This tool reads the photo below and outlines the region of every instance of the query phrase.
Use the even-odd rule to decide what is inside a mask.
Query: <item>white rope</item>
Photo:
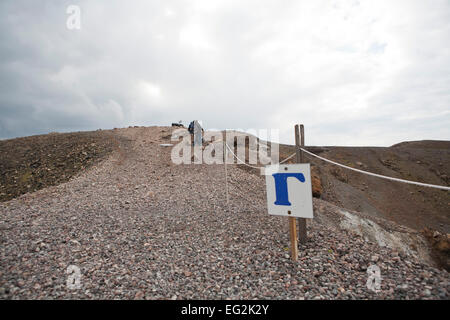
[[[354,171],[368,175],[388,180],[399,182],[416,185],[420,186],[433,188],[445,190],[450,190],[450,187],[443,186],[423,183],[391,177],[378,174],[350,167],[325,158],[319,156],[304,149],[305,148],[299,148],[306,153],[323,161]],[[237,160],[243,164],[249,167],[259,169],[262,167],[258,167],[252,166],[247,164],[238,157],[232,150],[226,142],[225,143],[226,146]],[[281,164],[292,158],[297,153],[294,153],[279,163]]]
[[[226,146],[237,160],[243,164],[249,167],[259,169],[264,167],[262,166],[258,167],[256,166],[252,166],[247,164],[238,157],[237,156],[232,150],[226,142],[225,141]],[[292,158],[292,157],[296,155],[296,153],[294,153],[287,158],[277,164],[281,164],[287,161]]]
[[[336,162],[319,156],[304,149],[303,147],[299,149],[303,151],[308,154],[321,160],[341,167],[357,172],[376,177],[388,180],[399,182],[416,185],[420,186],[433,188],[445,190],[450,190],[450,187],[443,186],[423,183],[391,177],[378,174],[350,167]],[[247,164],[238,157],[224,140],[218,140],[224,142],[226,146],[237,160],[243,164],[249,167],[257,169],[263,168],[261,167],[252,166]],[[292,155],[277,164],[281,164],[287,161],[297,154],[293,153]],[[225,164],[226,166],[226,159]]]
[[[278,163],[278,164],[282,164],[289,160],[290,159],[297,154],[295,153],[293,153],[293,154],[289,156],[289,157]],[[266,144],[262,144],[258,141],[257,140],[257,144],[261,147],[268,149],[268,146]]]
[[[292,158],[292,157],[296,155],[296,153],[294,153],[287,158],[280,162],[278,163],[281,164]]]
[[[226,142],[224,142],[226,146],[237,160],[243,164],[249,167],[253,168],[258,169],[262,168],[262,165],[261,167],[253,166],[246,164],[245,161],[243,161],[238,157],[237,156],[232,150]],[[226,163],[226,160],[225,161]]]
[[[333,164],[350,170],[369,175],[389,180],[406,183],[421,186],[440,189],[446,190],[450,190],[450,187],[443,186],[423,183],[407,180],[396,178],[391,177],[373,173],[357,169],[347,166],[341,164],[327,159],[319,156],[304,149],[305,148],[299,148],[306,153],[323,161],[328,162]]]

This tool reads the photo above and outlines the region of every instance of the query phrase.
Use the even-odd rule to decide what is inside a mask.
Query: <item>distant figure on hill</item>
[[[197,120],[193,120],[189,125],[188,129],[189,133],[193,136],[193,145],[196,146],[202,146],[203,140],[203,129]]]

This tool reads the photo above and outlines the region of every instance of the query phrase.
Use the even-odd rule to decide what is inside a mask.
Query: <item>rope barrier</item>
[[[424,183],[408,180],[397,178],[391,177],[370,172],[350,167],[328,159],[319,156],[311,152],[310,152],[303,148],[299,148],[304,152],[309,155],[317,158],[321,160],[344,168],[350,170],[364,174],[384,179],[409,184],[426,187],[439,189],[444,190],[450,190],[450,187],[438,185]],[[247,164],[238,157],[232,150],[226,142],[225,143],[226,146],[237,160],[243,164],[249,167],[259,169],[263,167],[258,167]],[[287,161],[297,154],[293,153],[292,155],[277,164],[281,164]]]
[[[243,164],[247,166],[252,168],[259,169],[263,167],[264,166],[257,167],[259,166],[252,166],[250,165],[245,163],[245,161],[242,161],[232,150],[226,142],[224,142],[226,146],[236,159]]]
[[[241,160],[232,150],[226,142],[226,146],[237,160],[243,164],[252,168],[260,169],[264,166],[256,167],[258,166],[252,166],[245,163],[245,161]],[[278,164],[282,164],[290,159],[297,154],[295,153],[289,156],[289,157],[278,163]]]
[[[293,157],[294,155],[295,157],[296,153],[294,153],[287,158],[280,162],[278,163],[281,164],[282,164]]]
[[[350,167],[336,162],[319,156],[304,149],[305,148],[300,148],[300,151],[301,150],[307,154],[329,163],[342,167],[346,169],[354,171],[368,175],[376,177],[393,181],[421,186],[440,189],[446,190],[450,190],[450,187],[443,186],[423,183],[407,180],[396,178],[391,177],[378,174]]]

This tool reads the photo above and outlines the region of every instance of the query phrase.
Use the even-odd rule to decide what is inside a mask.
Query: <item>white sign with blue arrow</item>
[[[313,218],[312,193],[312,189],[310,167],[310,163],[304,163],[300,164],[276,165],[265,167],[266,182],[267,200],[268,212],[272,215],[277,215],[301,218]]]

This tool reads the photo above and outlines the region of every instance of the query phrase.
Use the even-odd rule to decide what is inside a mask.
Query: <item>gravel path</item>
[[[269,216],[266,212],[264,178],[229,165],[230,207],[226,205],[223,165],[173,165],[170,161],[170,149],[158,144],[169,142],[164,138],[172,132],[170,128],[152,127],[121,129],[114,132],[132,140],[132,144],[113,154],[109,159],[81,174],[67,183],[22,196],[17,199],[0,204],[0,298],[5,299],[62,299],[251,299],[353,299],[432,298],[447,299],[450,286],[448,273],[422,264],[411,257],[406,257],[346,232],[322,225],[315,221],[308,225],[309,243],[300,246],[300,260],[294,263],[289,259],[287,224],[286,218]],[[367,267],[376,263],[381,269],[381,292],[375,293],[366,288]],[[66,285],[68,265],[78,266],[81,271],[81,289],[69,290]]]

